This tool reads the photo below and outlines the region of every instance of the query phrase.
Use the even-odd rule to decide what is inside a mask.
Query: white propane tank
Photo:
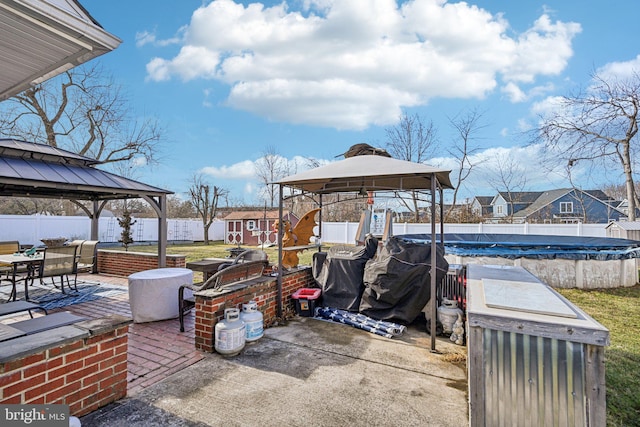
[[[245,332],[246,328],[244,323],[240,318],[240,311],[236,308],[229,308],[224,311],[224,319],[216,324],[215,329],[215,350],[220,354],[232,356],[238,354],[244,348],[246,340]]]
[[[263,314],[259,311],[258,306],[256,301],[252,300],[247,303],[242,305],[242,311],[240,314],[240,319],[245,323],[246,329],[246,341],[251,342],[256,341],[264,335],[263,326]]]
[[[438,321],[442,324],[444,334],[451,334],[453,331],[453,326],[456,321],[458,317],[458,314],[463,315],[462,310],[457,306],[457,302],[446,298],[443,298],[441,306],[437,310],[437,317]]]

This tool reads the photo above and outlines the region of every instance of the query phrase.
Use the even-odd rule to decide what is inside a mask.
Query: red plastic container
[[[290,296],[295,300],[296,312],[299,315],[305,317],[313,317],[315,309],[316,303],[318,302],[321,295],[321,289],[315,288],[301,288]]]

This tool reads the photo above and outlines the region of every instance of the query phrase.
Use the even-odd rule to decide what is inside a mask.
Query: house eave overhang
[[[43,0],[0,0],[0,37],[2,41],[0,45],[0,101],[7,99],[31,87],[112,50],[119,46],[121,40],[103,29],[76,0],[47,1]]]

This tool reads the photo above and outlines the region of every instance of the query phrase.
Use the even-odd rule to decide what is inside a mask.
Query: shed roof
[[[625,230],[631,231],[640,230],[640,222],[636,221],[614,221],[609,223],[606,227],[606,228],[613,227],[618,227]]]
[[[223,218],[225,220],[253,220],[266,218],[270,220],[278,219],[279,215],[278,210],[272,210],[262,211],[254,210],[252,211],[236,211],[232,212]],[[283,216],[288,216],[289,212],[287,211],[283,211]]]
[[[45,145],[9,139],[0,140],[0,195],[5,196],[51,197],[84,200],[104,200],[166,195],[172,192],[95,168],[101,162],[58,148]]]

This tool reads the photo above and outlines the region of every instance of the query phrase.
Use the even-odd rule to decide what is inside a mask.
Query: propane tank
[[[246,329],[246,342],[252,342],[257,340],[263,336],[263,314],[258,309],[257,301],[252,300],[247,303],[242,305],[242,311],[240,314],[240,319],[245,323]]]
[[[462,316],[463,314],[462,310],[457,306],[457,302],[446,298],[443,298],[441,306],[437,310],[437,317],[438,321],[442,324],[443,330],[443,334],[451,334],[453,331],[453,326],[457,319],[459,314]]]
[[[240,318],[240,311],[236,308],[227,308],[224,312],[224,319],[215,325],[215,350],[220,354],[232,356],[238,354],[244,348],[246,340],[245,332],[246,328],[244,323]]]

